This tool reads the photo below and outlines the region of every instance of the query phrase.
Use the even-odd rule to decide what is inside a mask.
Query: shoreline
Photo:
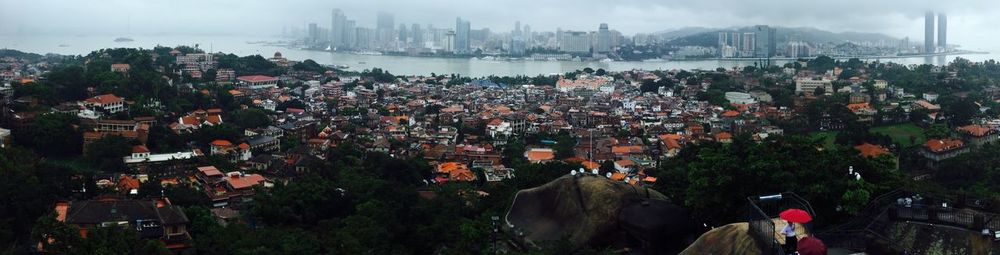
[[[288,47],[283,48],[313,52],[320,52],[344,54],[363,56],[384,56],[420,58],[481,60],[482,57],[494,56],[495,57],[507,58],[506,60],[482,60],[484,61],[515,62],[521,61],[532,62],[581,62],[586,63],[609,62],[595,59],[593,60],[538,60],[527,57],[513,57],[498,55],[468,56],[466,55],[412,55],[400,53],[363,54],[355,52],[330,51],[314,49],[308,49]],[[765,58],[723,58],[719,57],[705,58],[663,59],[623,60],[615,60],[610,62],[636,63],[653,62],[678,62],[701,61],[764,61],[768,60],[775,61],[795,61],[801,59],[811,59],[824,55],[818,55],[804,58],[779,57]],[[872,56],[827,56],[837,60],[845,60],[855,58],[864,60],[883,59],[900,59],[966,55],[986,55],[992,53],[984,51],[972,51],[960,50],[962,51],[947,52],[928,54],[896,55]]]

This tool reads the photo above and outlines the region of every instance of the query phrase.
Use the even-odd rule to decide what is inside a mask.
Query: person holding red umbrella
[[[812,220],[812,216],[806,211],[799,209],[787,209],[779,214],[780,218],[786,221],[786,225],[782,232],[782,233],[786,238],[784,249],[786,254],[794,254],[798,251],[797,247],[798,241],[795,227],[795,223],[806,223]]]

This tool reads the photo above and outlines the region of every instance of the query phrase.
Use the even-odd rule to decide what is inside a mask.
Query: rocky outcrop
[[[590,175],[580,176],[568,175],[538,187],[519,191],[507,215],[505,230],[526,246],[536,246],[545,242],[565,239],[578,248],[587,245],[597,247],[628,247],[641,249],[669,250],[673,247],[655,246],[665,244],[657,240],[669,239],[678,240],[677,236],[691,235],[697,232],[695,221],[691,220],[686,210],[668,203],[667,198],[654,190],[613,181],[601,176]],[[686,243],[674,252],[686,247]]]

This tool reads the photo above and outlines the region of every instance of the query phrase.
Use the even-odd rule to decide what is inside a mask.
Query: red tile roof
[[[724,117],[735,117],[739,116],[739,112],[731,110],[729,110],[722,113],[723,118]]]
[[[105,95],[100,95],[90,98],[89,98],[85,101],[89,103],[100,104],[109,104],[124,101],[123,99],[113,94],[103,94]]]
[[[889,151],[885,148],[881,146],[868,143],[863,143],[865,144],[858,145],[854,147],[856,150],[860,151],[860,155],[867,157],[877,157],[882,155],[889,154]]]
[[[150,151],[146,146],[142,145],[137,145],[132,147],[132,153],[149,153]]]
[[[251,75],[249,76],[241,76],[237,78],[238,80],[248,82],[262,82],[273,81],[277,81],[278,79],[274,77],[259,75]]]
[[[218,169],[213,166],[204,166],[202,167],[197,167],[198,171],[206,175],[207,176],[220,176],[223,174]]]
[[[972,124],[974,125],[968,125],[960,127],[957,129],[960,131],[973,136],[976,137],[981,137],[985,136],[991,132],[992,130],[988,127],[982,125],[978,125]]]
[[[256,174],[245,175],[233,174],[227,180],[230,185],[235,189],[242,189],[251,187],[260,183],[266,179],[263,176]]]
[[[210,143],[214,146],[218,146],[222,147],[231,146],[233,145],[230,141],[226,140],[214,140],[214,141]]]
[[[965,145],[961,140],[953,139],[946,139],[942,140],[938,139],[932,139],[925,142],[925,147],[929,150],[933,152],[943,152],[960,148]]]

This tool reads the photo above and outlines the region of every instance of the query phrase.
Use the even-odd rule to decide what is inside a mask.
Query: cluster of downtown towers
[[[397,25],[392,14],[382,12],[378,13],[375,28],[358,27],[355,20],[349,19],[341,9],[332,9],[329,29],[323,29],[315,23],[309,23],[305,42],[314,47],[322,48],[328,46],[333,50],[376,51],[394,51],[410,49],[422,49],[433,48],[457,54],[468,54],[476,50],[470,42],[483,37],[483,33],[490,33],[487,29],[471,30],[470,21],[457,17],[454,28],[437,29],[429,25],[423,27],[415,23],[410,27],[403,23]],[[609,52],[616,43],[623,40],[620,32],[608,29],[608,24],[600,24],[597,32],[558,31],[555,35],[557,41],[556,45],[561,51],[571,53],[585,53],[589,52],[602,53]],[[527,48],[532,47],[533,40],[530,26],[517,22],[508,39],[504,41],[504,48],[514,55],[522,55]]]

